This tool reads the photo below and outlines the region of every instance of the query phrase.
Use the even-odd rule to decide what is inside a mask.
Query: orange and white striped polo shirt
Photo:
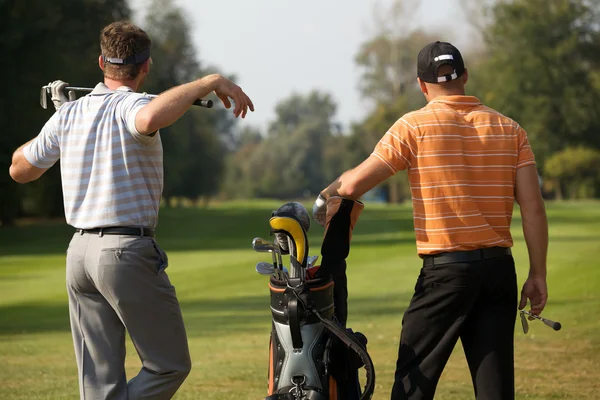
[[[482,104],[475,96],[443,96],[434,99],[422,109],[404,115],[390,128],[377,145],[372,155],[382,161],[394,174],[400,170],[408,169],[412,196],[414,223],[418,253],[422,255],[451,251],[470,250],[495,246],[509,247],[513,245],[510,228],[513,209],[516,173],[517,169],[529,165],[535,165],[535,160],[525,132],[515,121]]]

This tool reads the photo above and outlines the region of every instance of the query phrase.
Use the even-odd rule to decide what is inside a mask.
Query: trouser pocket
[[[168,266],[168,257],[165,251],[159,246],[155,240],[152,240],[152,244],[159,257],[159,263],[160,261],[159,267],[157,271],[157,274],[159,274],[165,270]]]

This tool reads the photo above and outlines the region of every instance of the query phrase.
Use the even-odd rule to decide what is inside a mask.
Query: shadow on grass
[[[268,221],[273,207],[247,208],[241,206],[237,208],[181,209],[162,209],[157,234],[157,240],[166,251],[182,251],[247,249],[251,252],[251,242],[254,237],[259,236],[265,238],[269,237]],[[25,227],[0,227],[0,255],[64,254],[73,233],[73,228],[62,222],[46,223]],[[355,230],[356,241],[362,245],[377,244],[387,244],[367,236],[374,235],[408,233],[412,235],[413,229],[411,207],[391,208],[378,207],[364,211]],[[320,242],[324,229],[314,223],[308,236],[313,246]],[[414,242],[413,235],[409,238],[385,239],[387,243]]]
[[[181,306],[186,326],[188,337],[212,337],[230,334],[234,332],[242,332],[247,333],[266,331],[270,329],[269,295],[256,296],[238,297],[223,299],[207,299],[190,301],[182,300]],[[0,336],[49,332],[70,332],[68,305],[66,299],[64,304],[54,303],[50,304],[34,303],[25,303],[0,307]],[[412,293],[387,293],[376,296],[351,298],[349,306],[350,319],[354,321],[369,320],[376,317],[389,316],[400,318],[411,297]]]

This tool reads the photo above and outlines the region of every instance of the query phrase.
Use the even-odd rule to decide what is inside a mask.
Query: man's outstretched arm
[[[327,208],[326,201],[333,196],[338,196],[353,200],[358,200],[367,192],[393,175],[392,171],[376,156],[370,156],[357,167],[345,172],[337,179],[320,193],[313,207],[312,211],[314,220],[321,225],[325,227],[326,213]]]
[[[197,100],[206,96],[214,91],[227,108],[231,108],[230,98],[235,102],[234,113],[235,117],[241,116],[245,118],[248,108],[254,112],[254,107],[252,102],[239,86],[218,74],[212,74],[188,83],[177,86],[162,93],[145,106],[136,114],[135,121],[136,130],[143,135],[148,135],[172,124],[180,118],[193,104]]]
[[[332,196],[339,196],[355,200],[357,200],[370,190],[390,177],[392,174],[391,170],[375,156],[370,156],[358,166],[345,172],[335,181],[320,193],[326,199]]]

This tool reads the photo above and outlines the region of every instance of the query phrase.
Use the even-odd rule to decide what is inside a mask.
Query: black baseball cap
[[[461,53],[456,47],[449,43],[437,41],[428,44],[418,54],[417,70],[418,76],[422,81],[429,83],[441,83],[450,81],[458,78],[462,76],[465,70],[464,62]],[[442,76],[438,76],[439,67],[446,64],[454,66],[454,73]]]

